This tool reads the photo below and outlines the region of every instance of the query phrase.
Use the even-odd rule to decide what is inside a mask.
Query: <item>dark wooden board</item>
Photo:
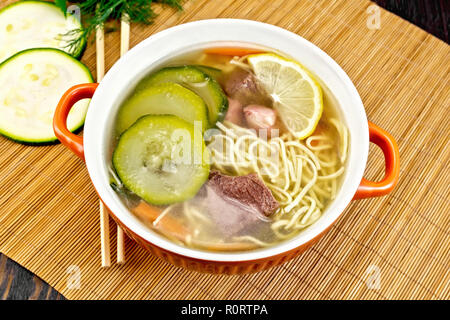
[[[372,0],[382,7],[396,14],[418,26],[446,42],[449,43],[450,17],[450,0]]]
[[[0,299],[5,300],[62,300],[66,299],[62,295],[52,288],[39,278],[13,261],[9,259],[4,255],[0,253]]]

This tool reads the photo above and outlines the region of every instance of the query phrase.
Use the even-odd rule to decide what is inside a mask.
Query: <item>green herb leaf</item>
[[[67,4],[66,0],[55,0],[55,4],[59,7],[64,14],[65,16],[67,12]]]
[[[156,13],[151,9],[152,2],[156,2],[164,4],[182,11],[181,3],[185,0],[85,0],[76,2],[80,7],[84,28],[83,30],[73,30],[65,35],[69,41],[68,47],[69,49],[78,47],[83,41],[88,39],[91,34],[99,27],[103,26],[108,20],[121,20],[125,13],[130,23],[134,23],[151,24],[156,16]],[[54,0],[60,3],[65,1]]]

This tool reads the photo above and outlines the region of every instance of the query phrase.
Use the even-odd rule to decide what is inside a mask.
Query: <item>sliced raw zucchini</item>
[[[183,201],[194,197],[209,176],[209,155],[200,131],[194,128],[192,124],[173,115],[147,115],[137,121],[121,135],[113,155],[113,165],[120,179],[125,187],[149,203],[157,205],[164,205]]]
[[[175,115],[193,124],[197,121],[201,122],[202,132],[208,128],[208,113],[207,108],[203,100],[196,94],[190,90],[180,85],[173,83],[165,83],[160,85],[148,86],[142,90],[138,90],[131,98],[125,101],[118,113],[117,120],[117,129],[119,134],[123,132],[131,126],[136,120],[145,115],[152,114],[168,114]]]
[[[147,87],[163,83],[172,82],[180,84],[195,92],[201,97],[202,97],[208,107],[210,125],[214,126],[216,122],[222,120],[228,107],[228,100],[219,84],[210,76],[196,67],[192,66],[180,66],[178,67],[170,67],[164,68],[148,77],[138,86],[137,90],[145,90]]]
[[[35,144],[42,144],[56,141],[52,126],[54,111],[62,95],[72,86],[83,83],[92,83],[93,79],[88,69],[80,62],[59,49],[41,48],[22,51],[0,64],[0,133],[19,142]],[[88,100],[83,100],[76,103],[69,113],[68,122],[68,130],[75,131],[83,125],[89,102]]]
[[[63,36],[70,31],[83,29],[80,22],[74,15],[69,14],[65,15],[54,3],[43,1],[33,1],[22,1],[16,2],[0,10],[0,62],[23,50],[33,48],[54,48],[63,50],[77,58],[81,56],[86,45],[86,41],[82,41],[77,47],[71,48],[67,46],[69,41],[77,36],[76,32],[69,36]]]

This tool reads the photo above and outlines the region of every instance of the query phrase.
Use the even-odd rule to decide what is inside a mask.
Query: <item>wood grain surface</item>
[[[380,29],[367,28],[369,1],[289,0],[281,2],[269,0],[189,0],[182,14],[156,6],[160,15],[153,26],[132,26],[132,47],[153,33],[184,22],[217,17],[247,18],[277,25],[296,33],[318,45],[343,67],[355,84],[364,102],[369,119],[394,135],[399,143],[402,160],[400,184],[389,197],[353,202],[329,233],[306,253],[284,265],[256,274],[230,277],[200,274],[176,268],[151,256],[127,239],[127,264],[101,270],[97,198],[83,164],[61,145],[35,148],[16,144],[0,137],[0,251],[38,275],[70,299],[205,299],[315,299],[319,298],[362,299],[426,298],[447,300],[450,296],[449,204],[450,186],[449,164],[450,152],[450,124],[448,120],[450,101],[449,79],[450,53],[448,45],[407,22],[384,10],[380,11]],[[372,146],[365,176],[376,180],[383,175],[383,161],[381,152]],[[107,34],[106,65],[109,69],[119,57],[119,37],[117,32]],[[95,49],[90,44],[82,60],[95,71]],[[81,287],[74,289],[68,285],[74,267],[80,269]],[[380,286],[374,289],[367,284],[375,272],[380,274]],[[115,234],[111,229],[111,241],[115,244]]]
[[[2,254],[0,254],[0,300],[62,300],[65,298],[54,289],[34,274],[22,267]]]
[[[446,0],[375,0],[376,3],[386,9],[398,15],[420,27],[446,42],[449,43],[450,21],[450,1]]]

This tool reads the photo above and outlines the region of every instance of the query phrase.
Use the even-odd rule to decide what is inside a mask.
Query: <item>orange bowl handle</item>
[[[55,111],[53,122],[53,126],[54,132],[59,141],[73,152],[84,161],[84,155],[83,138],[71,132],[67,127],[67,119],[69,112],[75,103],[83,99],[92,98],[96,89],[97,89],[98,85],[97,83],[88,83],[74,86],[65,93],[61,99]]]
[[[391,192],[397,183],[399,178],[400,168],[400,159],[398,147],[396,142],[392,135],[370,122],[369,123],[369,132],[370,142],[374,143],[383,150],[385,161],[385,176],[381,181],[377,182],[370,181],[363,178],[353,199],[360,199],[385,195]]]

